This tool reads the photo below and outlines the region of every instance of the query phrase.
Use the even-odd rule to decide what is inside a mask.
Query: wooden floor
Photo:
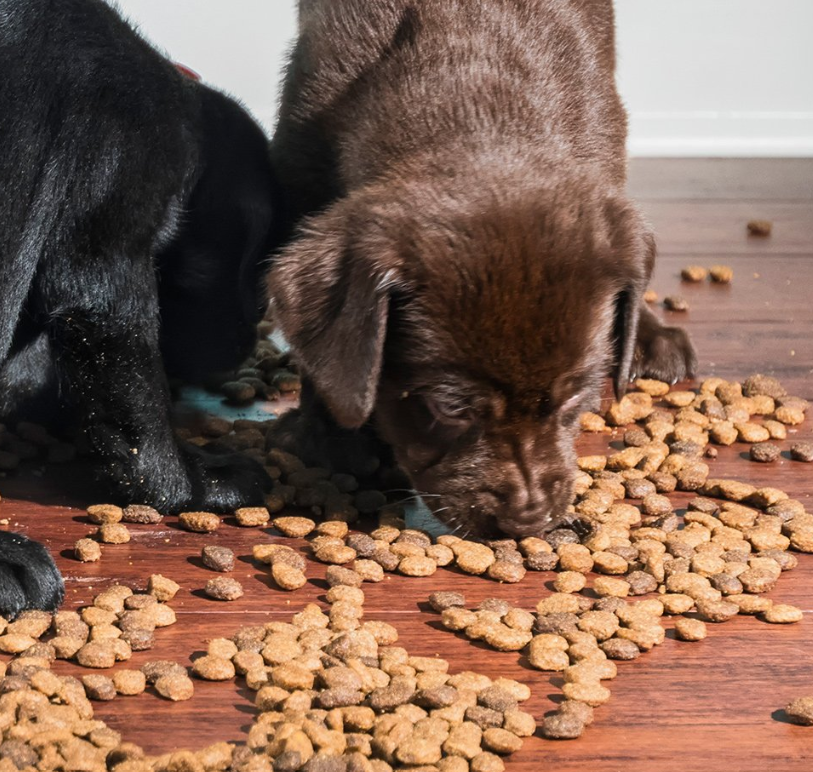
[[[653,286],[661,294],[680,293],[689,299],[690,312],[669,316],[690,328],[700,353],[701,373],[740,378],[757,371],[779,375],[792,392],[813,400],[813,161],[646,160],[632,163],[632,188],[657,230],[661,252]],[[801,606],[806,613],[803,623],[780,628],[745,617],[711,629],[707,641],[691,644],[671,640],[633,663],[621,663],[609,704],[596,711],[596,721],[579,741],[557,743],[533,737],[507,764],[509,772],[588,770],[595,772],[703,771],[729,769],[739,772],[810,770],[813,764],[813,730],[783,722],[780,710],[792,697],[813,694],[813,556],[802,556],[798,569],[783,577],[772,597]],[[97,498],[81,474],[62,475],[48,470],[40,477],[29,471],[0,481],[0,516],[13,528],[50,543],[67,578],[69,608],[86,603],[99,589],[116,580],[143,588],[148,574],[158,571],[180,582],[183,588],[173,604],[180,621],[173,627],[158,631],[156,649],[133,656],[135,666],[148,659],[170,658],[185,662],[212,636],[231,635],[238,626],[287,616],[324,594],[321,566],[309,567],[314,580],[295,594],[280,593],[248,558],[253,543],[270,537],[226,523],[215,537],[178,531],[171,519],[159,527],[133,526],[134,540],[128,545],[107,548],[100,564],[81,565],[72,560],[68,547],[91,530],[81,510]],[[549,589],[550,574],[530,574],[520,585],[502,586],[480,579],[442,571],[430,579],[388,578],[383,584],[367,587],[367,616],[392,622],[399,629],[402,642],[413,654],[446,656],[455,671],[470,669],[518,678],[534,690],[529,708],[540,718],[558,697],[560,680],[530,669],[516,654],[492,652],[441,630],[423,602],[431,591],[443,588],[461,589],[473,603],[495,595],[530,609]],[[206,745],[217,740],[240,740],[253,717],[249,693],[232,683],[199,683],[192,702],[172,705],[150,694],[98,704],[97,715],[151,752]],[[781,487],[813,508],[813,467],[784,459],[771,468],[748,462],[741,446],[721,451],[711,473]],[[243,582],[247,596],[231,605],[209,600],[199,592],[211,574],[196,559],[203,544],[230,545],[241,557],[235,576]],[[731,287],[680,285],[679,269],[689,263],[732,265],[736,276]],[[744,223],[753,217],[773,220],[775,234],[768,240],[747,238]],[[607,437],[585,438],[581,452],[604,452]],[[793,437],[812,439],[813,429],[809,420]]]

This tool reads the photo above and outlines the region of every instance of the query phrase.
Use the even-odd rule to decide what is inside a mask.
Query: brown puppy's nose
[[[572,493],[572,479],[570,475],[552,471],[532,475],[531,480],[520,474],[521,480],[515,479],[507,489],[502,510],[497,517],[500,528],[507,533],[516,537],[523,537],[531,535],[540,535],[552,529],[565,515]]]

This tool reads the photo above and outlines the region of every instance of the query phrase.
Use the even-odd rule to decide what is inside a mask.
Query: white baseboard
[[[813,112],[727,112],[705,111],[672,113],[673,112],[633,112],[630,116],[630,133],[628,149],[631,156],[644,157],[677,157],[700,156],[727,157],[800,157],[813,156]]]

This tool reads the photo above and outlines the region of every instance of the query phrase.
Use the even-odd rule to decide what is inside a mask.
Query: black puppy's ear
[[[370,225],[353,216],[346,205],[338,204],[327,212],[312,219],[301,229],[299,237],[276,257],[268,280],[275,316],[299,363],[338,423],[345,428],[358,428],[366,422],[374,408],[381,371],[391,289],[396,285],[396,273],[382,262],[390,250],[383,237],[377,237]]]
[[[637,342],[641,305],[654,265],[656,247],[653,234],[633,205],[623,200],[613,199],[608,204],[606,210],[615,262],[623,271],[623,289],[616,295],[615,316],[615,330],[616,352],[614,376],[614,388],[616,399],[621,399],[626,393],[630,380]]]

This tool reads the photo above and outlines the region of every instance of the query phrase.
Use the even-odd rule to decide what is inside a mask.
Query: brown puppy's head
[[[278,317],[300,363],[340,425],[357,428],[371,417],[419,493],[434,495],[428,502],[441,520],[482,536],[497,528],[516,537],[542,533],[564,517],[571,498],[575,462],[574,443],[581,411],[596,407],[604,378],[615,362],[617,391],[625,389],[635,343],[640,298],[650,275],[654,250],[651,237],[635,209],[625,199],[603,195],[597,186],[578,181],[555,189],[481,194],[461,205],[455,196],[428,198],[426,189],[351,196],[308,223],[297,240],[282,253],[270,275],[270,286]]]

